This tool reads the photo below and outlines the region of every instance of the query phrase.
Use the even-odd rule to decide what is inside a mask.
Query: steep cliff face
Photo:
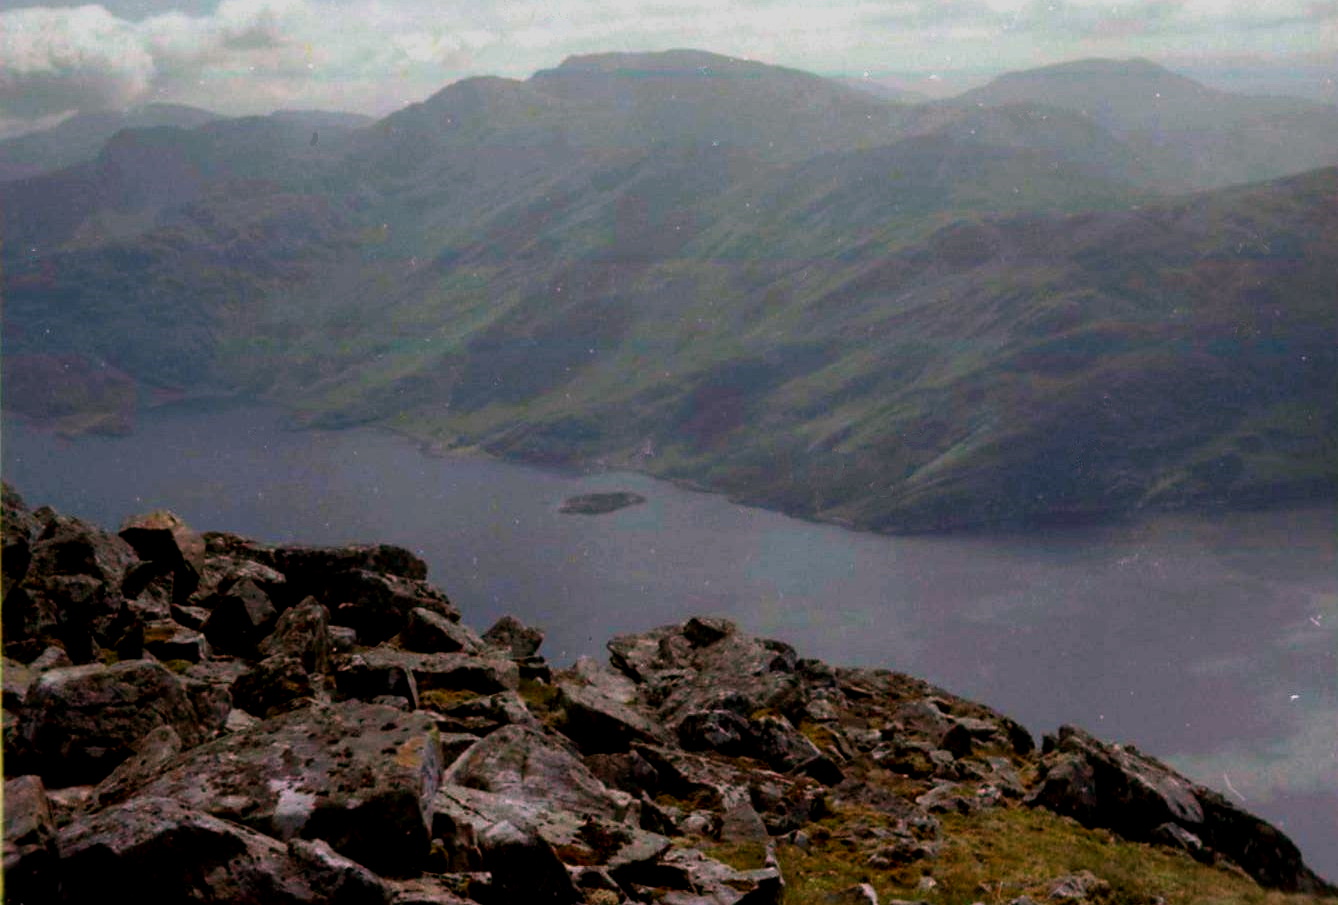
[[[9,487],[4,488],[4,605],[5,874],[7,901],[83,903],[122,887],[146,901],[292,903],[746,903],[867,902],[908,897],[934,903],[1052,899],[1103,902],[1262,901],[1267,889],[1315,895],[1333,894],[1281,832],[1149,757],[1065,726],[1038,751],[1028,731],[1006,716],[893,671],[833,667],[708,616],[609,641],[607,665],[586,658],[558,670],[539,654],[543,632],[506,617],[480,636],[468,627],[413,553],[392,546],[272,547],[228,534],[199,534],[167,512],[132,518],[116,535],[46,508],[30,511]]]

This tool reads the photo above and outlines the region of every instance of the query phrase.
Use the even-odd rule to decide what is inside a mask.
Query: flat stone
[[[208,905],[227,902],[251,905],[307,905],[336,901],[348,905],[385,905],[388,898],[385,888],[374,882],[362,886],[344,879],[358,870],[351,862],[314,864],[315,858],[305,851],[296,858],[285,844],[239,825],[191,809],[174,800],[144,796],[78,819],[60,833],[62,900],[80,903],[106,900],[109,889],[134,890],[138,901]]]
[[[379,873],[398,876],[418,871],[429,850],[430,809],[441,777],[441,760],[431,719],[425,714],[408,714],[386,707],[352,701],[332,706],[313,706],[270,719],[189,751],[173,768],[143,789],[142,794],[172,798],[196,809],[244,824],[278,839],[305,838],[326,840],[337,851]]]
[[[156,726],[171,726],[187,746],[198,744],[213,734],[227,717],[202,697],[193,696],[189,685],[157,662],[136,660],[106,666],[99,664],[54,669],[44,673],[32,687],[24,711],[20,731],[33,755],[38,771],[53,785],[68,785],[100,781],[132,753],[137,742]]]

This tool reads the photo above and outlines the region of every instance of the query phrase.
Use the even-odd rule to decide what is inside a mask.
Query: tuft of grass
[[[766,867],[767,845],[760,841],[737,841],[701,847],[701,851],[708,856],[737,870],[752,870]]]
[[[422,708],[445,712],[462,703],[481,697],[480,693],[472,690],[458,689],[450,690],[436,689],[420,693],[419,700]]]

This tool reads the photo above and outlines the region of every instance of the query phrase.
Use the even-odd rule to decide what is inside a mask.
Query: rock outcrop
[[[85,903],[121,887],[146,901],[193,903],[479,903],[779,905],[788,881],[776,852],[803,852],[845,815],[844,838],[870,877],[936,863],[951,819],[1030,805],[1249,876],[1265,888],[1328,892],[1282,833],[1150,758],[1065,726],[1039,753],[1021,725],[986,708],[887,670],[834,668],[719,619],[703,617],[610,641],[608,665],[585,659],[557,671],[539,654],[543,632],[508,617],[480,636],[469,628],[414,554],[392,546],[272,547],[231,535],[197,534],[169,512],[128,520],[119,537],[45,509],[31,512],[8,486],[4,495],[5,878],[8,902]],[[1079,873],[1055,882],[1051,898],[1100,899],[1111,887]],[[853,880],[830,901],[878,901],[869,879]],[[750,862],[724,863],[742,850]]]

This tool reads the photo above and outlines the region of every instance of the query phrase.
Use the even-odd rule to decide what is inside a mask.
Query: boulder
[[[54,515],[42,528],[32,548],[32,557],[28,572],[35,575],[86,575],[105,583],[118,592],[127,570],[138,559],[133,549],[123,540],[79,519],[70,516]]]
[[[188,751],[172,768],[143,788],[141,794],[170,798],[207,813],[239,822],[283,841],[294,838],[324,839],[338,852],[381,874],[398,875],[415,873],[430,852],[430,807],[441,777],[441,760],[434,726],[426,714],[406,714],[392,708],[352,701],[332,706],[316,705],[275,717]]]
[[[784,714],[804,706],[807,686],[796,672],[798,659],[794,649],[781,641],[754,638],[724,620],[697,620],[678,626],[667,626],[639,635],[614,637],[608,644],[611,664],[638,684],[642,699],[656,708],[658,719],[672,730],[692,713],[724,709],[746,717],[762,709]]]
[[[159,726],[148,733],[136,744],[134,754],[120,763],[112,773],[93,789],[90,802],[94,809],[121,803],[146,783],[159,775],[167,764],[184,750],[180,735],[170,726]]]
[[[424,700],[424,706],[431,709],[437,716],[437,726],[443,731],[449,733],[467,733],[479,736],[487,735],[504,726],[511,725],[525,726],[536,730],[540,729],[540,724],[517,693],[509,691],[488,695],[482,695],[455,701],[443,706],[432,700],[434,693],[428,693]]]
[[[74,904],[106,900],[110,890],[134,890],[137,899],[147,902],[255,905],[315,905],[334,901],[347,905],[386,905],[389,898],[385,887],[356,865],[343,859],[320,857],[321,851],[298,849],[296,854],[281,842],[241,826],[189,808],[179,802],[162,798],[142,797],[76,820],[60,833],[62,901]]]
[[[405,548],[388,544],[319,547],[296,545],[274,547],[272,565],[292,580],[302,583],[318,581],[321,577],[340,572],[355,570],[419,581],[425,580],[428,572],[426,563],[418,556]]]
[[[248,559],[229,556],[207,555],[204,560],[198,586],[190,600],[193,605],[207,601],[214,594],[225,594],[240,580],[249,579],[278,605],[286,605],[296,601],[284,575],[269,565]]]
[[[47,903],[55,899],[58,886],[56,866],[58,855],[56,825],[41,777],[26,775],[7,780],[4,785],[4,898],[15,905]]]
[[[879,905],[879,899],[873,887],[867,883],[861,883],[826,895],[821,901],[826,905]]]
[[[1111,891],[1110,883],[1094,875],[1091,871],[1082,870],[1075,873],[1056,878],[1049,883],[1047,896],[1050,901],[1084,902],[1108,896]]]
[[[19,584],[26,575],[31,559],[31,542],[38,529],[38,525],[22,498],[14,488],[6,482],[0,494],[0,532],[3,538],[0,550],[0,572],[3,576],[0,591],[7,597],[11,589]]]
[[[296,838],[287,841],[288,854],[299,867],[303,879],[317,896],[317,901],[337,905],[388,905],[392,899],[392,890],[386,882],[363,866],[337,853],[322,839],[311,840]]]
[[[669,739],[660,726],[638,710],[601,691],[598,687],[560,679],[557,683],[557,707],[560,713],[559,729],[570,738],[587,754],[627,751],[635,741],[661,745]]]
[[[54,669],[44,673],[30,689],[19,730],[33,757],[35,771],[53,785],[69,785],[101,781],[132,752],[139,740],[157,726],[171,726],[187,746],[198,744],[212,735],[226,719],[226,710],[201,689],[193,695],[190,685],[155,661],[137,660],[106,666],[99,664]]]
[[[409,611],[407,623],[399,638],[399,644],[407,650],[424,653],[452,653],[457,652],[478,653],[484,642],[469,628],[437,612],[421,607],[415,607]]]
[[[419,702],[418,686],[411,668],[408,664],[396,661],[391,657],[378,657],[375,651],[367,651],[362,654],[355,654],[343,661],[334,673],[335,687],[341,697],[369,701],[388,696],[401,697],[409,703],[409,709],[417,709]]]
[[[751,870],[737,870],[712,859],[695,849],[677,849],[668,853],[644,879],[651,882],[637,884],[654,889],[654,900],[667,905],[777,905],[782,901],[784,885],[779,869],[773,867]]]
[[[232,687],[232,700],[235,707],[260,718],[272,716],[310,702],[317,692],[301,661],[292,656],[276,655],[262,660],[235,681]]]
[[[313,597],[307,597],[300,603],[286,610],[279,616],[271,634],[260,643],[259,652],[263,657],[282,655],[298,659],[306,672],[313,674],[329,673],[331,669],[332,646],[329,631],[329,611]]]
[[[160,563],[173,574],[173,602],[184,603],[198,586],[205,559],[205,544],[203,538],[189,527],[175,514],[166,509],[127,518],[118,535],[133,548],[140,559],[146,562]]]
[[[207,639],[202,633],[185,627],[170,619],[147,622],[144,626],[143,643],[144,649],[161,661],[183,660],[192,663],[198,663],[209,658],[211,649]]]
[[[482,635],[482,639],[488,646],[499,649],[504,655],[514,659],[525,659],[536,655],[544,639],[544,633],[537,628],[526,626],[510,615],[502,617]]]
[[[573,905],[586,899],[550,844],[536,833],[524,831],[507,822],[501,822],[487,829],[478,839],[484,867],[493,875],[493,892],[500,902],[534,903],[538,905]]]
[[[268,594],[250,578],[244,578],[231,585],[226,592],[215,594],[201,603],[212,612],[201,629],[209,641],[222,652],[243,656],[254,656],[258,644],[267,636],[278,618],[278,612]]]
[[[421,654],[381,647],[362,651],[358,654],[369,667],[382,669],[401,667],[413,676],[420,693],[435,690],[451,691],[464,690],[487,694],[518,689],[520,683],[517,665],[510,660],[461,653],[449,654]]]
[[[504,796],[515,801],[533,804],[548,809],[621,821],[634,815],[635,802],[627,794],[606,788],[586,767],[577,754],[558,739],[525,726],[510,725],[493,732],[459,757],[446,772],[445,782]]]
[[[350,627],[356,631],[360,643],[369,646],[379,644],[401,633],[407,626],[410,614],[416,607],[434,612],[451,621],[459,621],[459,612],[440,591],[423,581],[358,569],[353,569],[333,574],[313,576],[309,584],[315,595],[330,608],[333,623]]]
[[[1087,826],[1104,827],[1135,841],[1161,841],[1175,832],[1166,825],[1180,828],[1202,841],[1203,845],[1238,865],[1263,886],[1287,891],[1320,892],[1330,888],[1304,864],[1298,849],[1281,831],[1230,803],[1219,794],[1194,783],[1158,761],[1130,747],[1104,744],[1080,729],[1064,725],[1055,737],[1047,737],[1040,772],[1027,802],[1072,817]]]

